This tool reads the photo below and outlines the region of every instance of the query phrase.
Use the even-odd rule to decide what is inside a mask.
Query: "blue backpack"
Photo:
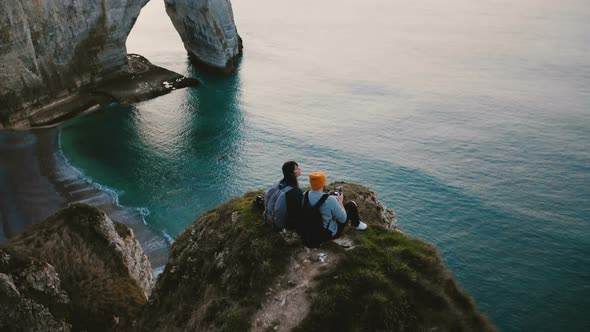
[[[275,229],[282,229],[286,226],[287,220],[287,210],[286,193],[294,188],[290,186],[285,186],[279,181],[274,186],[267,190],[264,199],[265,210],[263,216],[265,220],[272,223]]]

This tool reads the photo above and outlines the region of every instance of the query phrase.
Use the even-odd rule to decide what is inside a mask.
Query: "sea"
[[[155,64],[203,81],[202,87],[177,90],[167,95],[132,105],[110,104],[98,111],[63,124],[59,129],[60,151],[72,166],[89,180],[117,193],[119,204],[143,211],[147,225],[172,240],[205,211],[249,190],[265,189],[281,177],[281,164],[295,159],[304,171],[299,183],[308,185],[306,174],[320,169],[328,174],[328,181],[346,181],[368,186],[387,207],[395,211],[401,229],[408,235],[434,244],[454,277],[472,295],[481,311],[502,331],[590,331],[590,3],[586,0],[491,0],[407,1],[393,0],[339,1],[233,0],[235,23],[245,46],[236,74],[223,77],[202,74],[189,63],[183,44],[165,12],[163,1],[151,1],[144,7],[127,41],[127,52],[141,54]]]

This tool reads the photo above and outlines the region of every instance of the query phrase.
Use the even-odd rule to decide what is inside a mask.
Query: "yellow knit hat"
[[[321,190],[326,185],[327,177],[325,173],[318,171],[319,172],[314,172],[309,174],[309,180],[313,191],[314,190]]]

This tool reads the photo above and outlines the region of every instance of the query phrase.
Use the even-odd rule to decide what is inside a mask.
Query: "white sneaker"
[[[361,221],[359,221],[359,225],[355,227],[355,229],[360,231],[365,230],[366,230],[368,226],[367,225],[367,224]]]

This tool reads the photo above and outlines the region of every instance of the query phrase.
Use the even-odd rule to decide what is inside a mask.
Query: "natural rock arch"
[[[192,62],[205,68],[212,69],[226,73],[232,72],[235,68],[235,62],[242,50],[242,41],[236,29],[230,0],[164,0],[167,12],[174,26],[179,33]]]
[[[142,8],[150,0],[131,0],[87,1],[80,2],[15,0],[0,2],[0,128],[13,126],[42,108],[57,101],[64,101],[81,90],[126,73],[128,69],[125,42]],[[193,62],[223,72],[231,72],[234,67],[234,60],[241,52],[241,41],[237,33],[229,0],[166,0],[167,11],[180,35]]]

